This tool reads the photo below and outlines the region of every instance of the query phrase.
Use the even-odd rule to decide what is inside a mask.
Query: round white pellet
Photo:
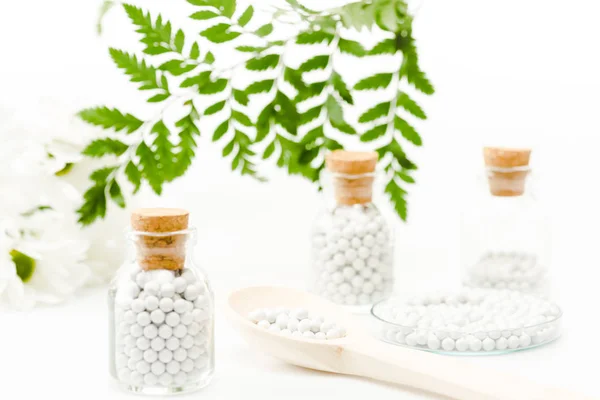
[[[157,384],[158,382],[158,377],[154,374],[150,372],[144,375],[144,383],[149,386],[153,386]]]
[[[173,309],[176,313],[181,314],[186,313],[184,312],[190,311],[189,308],[189,302],[183,299],[179,299],[175,301],[173,305]]]
[[[342,273],[345,279],[349,281],[350,280],[356,275],[356,270],[351,267],[345,267],[342,271]]]
[[[151,341],[150,345],[152,349],[158,352],[159,351],[163,350],[165,346],[165,339],[164,339],[161,337],[156,337]]]
[[[350,246],[350,242],[348,239],[344,238],[340,238],[337,243],[337,246],[338,250],[343,252],[347,250]]]
[[[187,358],[187,351],[184,349],[180,347],[173,352],[173,357],[175,361],[181,362]]]
[[[265,310],[266,316],[266,320],[271,324],[275,322],[278,314],[275,309],[267,309]]]
[[[188,377],[187,373],[183,371],[179,371],[174,377],[174,382],[179,385],[185,384],[188,378]]]
[[[209,360],[208,361],[208,357],[204,356],[199,356],[195,361],[195,366],[197,369],[201,369],[205,368],[208,364]]]
[[[338,284],[342,283],[344,281],[344,277],[342,273],[338,272],[336,272],[330,276],[333,283]]]
[[[201,309],[194,309],[192,312],[193,317],[196,322],[200,323],[209,319],[209,314],[207,310]]]
[[[365,282],[362,287],[362,289],[363,293],[368,294],[373,293],[374,289],[375,289],[374,285],[370,282]]]
[[[136,347],[131,349],[129,357],[133,360],[136,361],[140,361],[143,357],[144,352],[138,348]]]
[[[123,316],[123,320],[127,323],[130,324],[134,323],[136,319],[136,313],[135,313],[131,310],[129,310],[125,312]]]
[[[274,324],[271,324],[268,330],[271,332],[277,333],[281,331],[281,329],[278,325]]]
[[[416,346],[417,344],[417,337],[415,332],[413,332],[405,336],[405,338],[406,344],[409,346]]]
[[[131,310],[136,313],[140,313],[140,312],[144,311],[145,307],[144,301],[140,299],[134,299],[131,303]]]
[[[200,294],[200,289],[195,285],[189,285],[185,290],[184,292],[184,296],[187,300],[192,301],[196,299]]]
[[[147,295],[154,296],[158,295],[160,288],[159,283],[155,281],[148,281],[144,286],[144,291]]]
[[[347,248],[344,254],[345,260],[346,261],[349,263],[354,263],[358,258],[358,254],[356,249],[352,248]]]
[[[187,372],[191,372],[194,368],[194,362],[192,359],[188,358],[181,362],[180,367],[182,371]]]
[[[168,325],[172,327],[173,327],[177,326],[180,322],[180,317],[178,313],[176,312],[170,312],[170,313],[166,315],[165,322]]]
[[[131,326],[129,332],[132,337],[137,338],[141,337],[143,334],[143,327],[138,324],[135,324]]]
[[[263,309],[258,309],[249,313],[249,318],[252,322],[257,323],[262,320],[266,319],[266,315]]]
[[[370,281],[375,285],[382,283],[383,279],[381,275],[379,273],[375,272],[375,274],[374,272],[370,278]]]
[[[326,334],[323,332],[320,331],[315,333],[315,338],[321,340],[323,340],[327,338]]]
[[[149,350],[144,351],[143,356],[144,360],[149,363],[152,363],[158,359],[158,353],[155,351],[151,349],[147,349]]]
[[[202,328],[200,324],[196,322],[192,322],[187,328],[187,332],[191,335],[195,335],[200,332],[200,331]]]
[[[349,240],[353,238],[355,234],[355,230],[353,226],[351,225],[349,225],[345,227],[342,232],[343,237],[344,237]]]
[[[196,346],[192,346],[188,351],[188,357],[192,359],[192,360],[196,360],[199,356],[203,354],[203,352],[200,347]],[[283,333],[283,332],[284,331],[280,332]]]
[[[368,248],[363,246],[364,247],[362,247],[358,249],[358,255],[361,259],[366,260],[370,256],[370,252]]]
[[[159,309],[155,309],[157,310],[152,311],[150,315],[150,318],[151,320],[154,324],[159,325],[163,323],[165,319],[165,315],[163,311]]]
[[[143,334],[146,338],[151,339],[155,338],[158,334],[158,328],[154,325],[150,324],[144,328]]]
[[[176,337],[172,337],[166,340],[166,348],[169,350],[173,351],[179,348],[179,339],[175,338]]]
[[[481,340],[478,338],[474,336],[470,336],[468,339],[469,346],[469,350],[476,352],[481,350],[483,345]]]
[[[166,368],[165,364],[163,362],[159,361],[156,361],[151,364],[151,369],[152,373],[158,376],[162,375],[165,372]]]
[[[283,313],[278,315],[275,322],[280,328],[281,329],[286,329],[288,324],[289,318],[287,314],[283,314]]]
[[[141,350],[146,350],[150,347],[150,343],[149,339],[146,338],[142,336],[143,337],[139,337],[136,341],[136,347]]]
[[[167,313],[172,311],[174,307],[174,303],[172,298],[169,297],[160,299],[159,303],[159,307],[163,312]]]
[[[120,381],[125,382],[130,382],[131,378],[131,370],[127,368],[121,368],[118,372],[118,377]]]
[[[373,247],[375,244],[375,238],[373,235],[369,234],[368,234],[363,237],[362,242],[363,243],[365,247]]]
[[[312,321],[309,319],[304,319],[300,321],[297,328],[301,333],[303,333],[310,330],[312,325]]]
[[[370,268],[365,268],[360,271],[360,275],[364,278],[367,279],[371,277],[373,273],[373,270]]]
[[[528,334],[524,333],[520,336],[519,340],[521,347],[526,347],[530,345],[531,343],[531,338]]]
[[[180,370],[180,363],[177,361],[173,360],[166,365],[166,369],[169,374],[173,375],[177,374]]]
[[[352,287],[347,283],[343,283],[338,286],[338,291],[341,295],[345,296],[351,293],[352,291]],[[363,285],[363,289],[364,291],[364,287]]]
[[[180,339],[186,336],[187,334],[187,327],[181,323],[173,328],[173,336]]]
[[[170,282],[166,282],[168,283],[163,283],[160,288],[160,293],[161,297],[166,298],[171,298],[175,293],[175,286]]]
[[[193,321],[193,316],[192,312],[186,312],[182,314],[180,314],[180,323],[187,326],[188,325],[190,325]]]
[[[180,294],[184,292],[187,286],[187,282],[184,278],[180,277],[176,277],[172,282],[175,290],[175,292]]]
[[[136,371],[132,371],[130,376],[130,380],[131,384],[136,385],[140,385],[142,384],[144,380],[144,376],[138,372]]]
[[[356,249],[360,248],[362,246],[362,242],[360,238],[356,237],[354,237],[351,241],[350,243],[353,248]]]
[[[194,343],[194,340],[192,336],[188,335],[185,335],[180,341],[180,346],[185,349],[187,350],[193,347]]]
[[[146,310],[151,311],[155,310],[158,308],[159,302],[158,298],[155,296],[149,296],[145,298],[144,302]]]
[[[145,374],[149,372],[150,370],[150,364],[145,361],[141,360],[143,361],[138,361],[136,364],[136,371],[140,373],[141,374]]]
[[[352,286],[356,288],[362,288],[362,287],[364,283],[364,279],[362,276],[358,275],[357,275],[353,277],[351,281]]]
[[[166,325],[161,325],[158,330],[158,334],[161,338],[166,339],[167,339],[171,337],[173,332],[171,326],[164,324]]]
[[[513,335],[508,338],[508,346],[510,349],[514,349],[518,348],[520,343],[519,338],[519,337]]]
[[[462,352],[467,351],[469,348],[469,344],[468,340],[464,337],[461,337],[457,339],[455,344],[456,346],[456,350]]]
[[[159,376],[158,380],[161,385],[166,387],[171,385],[173,381],[173,376],[170,374],[166,372]]]
[[[498,338],[495,343],[496,349],[501,350],[505,350],[507,347],[508,349],[508,341],[506,338],[502,337]]]
[[[482,341],[483,349],[486,351],[490,351],[494,349],[496,344],[494,340],[488,337],[487,337]]]
[[[431,350],[436,350],[440,348],[441,344],[440,340],[435,335],[431,334],[428,336],[427,343],[428,348],[433,349]]]
[[[166,349],[162,349],[158,354],[158,358],[161,362],[165,364],[170,362],[173,358],[173,354],[171,350]]]
[[[144,311],[140,313],[138,313],[136,318],[137,324],[141,326],[142,327],[144,327],[151,323],[150,315],[148,312]]]
[[[325,332],[325,333],[335,328],[335,324],[330,322],[323,322],[320,327],[320,331]]]
[[[446,337],[446,338],[442,340],[442,348],[446,351],[450,351],[454,350],[455,346],[455,342],[452,338],[448,337]]]
[[[270,327],[270,323],[266,320],[262,320],[257,323],[257,326],[264,329],[268,329]]]
[[[210,298],[206,295],[202,294],[195,299],[197,300],[194,300],[194,307],[199,308],[206,308],[208,307],[210,303]]]
[[[315,338],[315,334],[313,332],[309,331],[304,331],[306,332],[303,332],[302,336],[310,339],[314,339]]]
[[[362,270],[366,265],[365,261],[363,259],[359,258],[357,258],[357,259],[353,261],[352,265],[355,270],[358,271]]]

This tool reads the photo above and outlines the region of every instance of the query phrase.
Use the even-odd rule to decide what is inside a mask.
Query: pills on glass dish
[[[334,323],[327,321],[322,317],[309,314],[308,310],[300,308],[290,309],[280,308],[271,309],[265,308],[254,310],[248,314],[248,319],[263,329],[283,335],[290,336],[300,336],[311,339],[320,340],[335,339],[343,337],[346,333],[344,327],[339,327]]]
[[[381,339],[394,344],[404,345],[433,351],[483,353],[494,352],[503,352],[543,344],[557,338],[560,334],[560,322],[561,312],[559,306],[540,297],[513,290],[481,289],[465,289],[458,293],[436,293],[414,297],[406,301],[389,300],[378,304],[373,308],[373,313],[378,319]]]
[[[208,339],[212,332],[211,306],[203,282],[199,281],[191,270],[175,271],[161,270],[143,271],[139,268],[128,277],[124,277],[122,282],[118,282],[115,311],[115,341],[123,345],[116,345],[115,364],[117,369],[116,378],[126,384],[159,387],[179,386],[196,381],[200,375],[207,372],[210,368],[208,355],[212,350],[208,345]],[[204,357],[206,362],[196,362],[200,357]]]
[[[536,255],[527,253],[514,252],[490,251],[482,256],[475,264],[467,268],[464,284],[471,287],[505,289],[518,290],[526,292],[535,292],[542,288],[545,283],[545,279],[547,272],[547,267],[540,263]]]
[[[392,290],[393,284],[392,239],[387,225],[376,208],[372,204],[364,205],[357,204],[352,206],[337,206],[333,212],[325,214],[318,219],[312,238],[313,261],[316,274],[313,290],[320,295],[336,303],[351,306],[372,304],[388,297]]]

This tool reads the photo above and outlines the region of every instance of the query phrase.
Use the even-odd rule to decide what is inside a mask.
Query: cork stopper
[[[483,151],[484,159],[488,174],[488,182],[491,194],[495,196],[519,196],[523,194],[525,190],[525,180],[530,171],[529,165],[531,149],[502,148],[498,147],[484,147]]]
[[[341,150],[336,150],[326,155],[326,167],[331,173],[332,171],[334,191],[337,204],[344,205],[364,204],[372,202],[372,188],[378,156],[377,152],[357,152]]]
[[[170,270],[178,270],[183,268],[185,261],[185,247],[187,235],[181,233],[172,235],[170,233],[186,230],[188,228],[189,212],[183,209],[165,208],[147,208],[134,210],[131,217],[131,227],[138,233],[136,237],[137,261],[142,269],[147,270],[165,269]]]

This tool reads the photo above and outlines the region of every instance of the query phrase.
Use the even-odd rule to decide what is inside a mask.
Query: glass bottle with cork
[[[378,154],[374,152],[357,152],[337,150],[326,155],[326,170],[323,174],[323,186],[327,201],[325,209],[319,213],[314,224],[312,236],[312,275],[310,283],[311,290],[338,304],[360,308],[369,306],[378,301],[388,297],[392,292],[394,280],[393,271],[393,238],[388,224],[372,200]]]
[[[214,300],[206,274],[194,263],[192,254],[196,239],[195,229],[188,227],[189,212],[179,209],[154,208],[135,210],[131,216],[132,231],[127,235],[131,245],[129,256],[111,283],[109,290],[109,361],[111,376],[127,390],[145,394],[163,394],[188,392],[206,386],[211,380],[214,369]]]
[[[509,289],[546,294],[549,290],[548,270],[550,262],[550,225],[547,216],[533,194],[533,190],[530,180],[531,170],[530,165],[531,149],[485,147],[483,151],[487,184],[468,205],[462,215],[461,226],[461,263],[464,269],[463,282],[466,286],[502,289]]]

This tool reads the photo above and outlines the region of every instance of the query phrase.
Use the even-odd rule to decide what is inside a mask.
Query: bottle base
[[[201,389],[209,385],[212,379],[214,374],[210,372],[196,382],[187,383],[182,385],[164,386],[157,386],[135,385],[117,381],[117,384],[124,390],[132,393],[145,395],[156,396],[168,395],[187,394]]]

